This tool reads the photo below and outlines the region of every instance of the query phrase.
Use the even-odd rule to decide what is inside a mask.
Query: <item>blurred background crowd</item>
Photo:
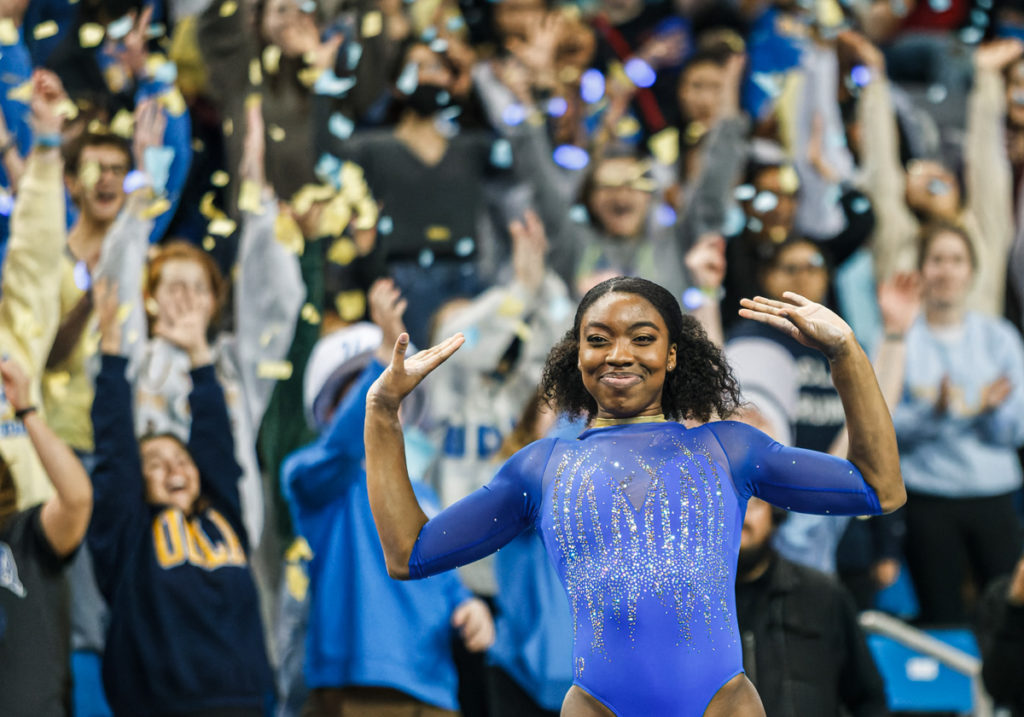
[[[771,715],[877,715],[901,708],[881,645],[866,640],[857,613],[880,608],[923,628],[964,633],[996,702],[1024,715],[1024,575],[1020,448],[1024,443],[1024,194],[1024,1],[991,0],[0,0],[0,375],[0,715],[555,715],[571,680],[572,615],[537,535],[525,534],[488,560],[411,585],[388,578],[367,503],[362,451],[365,394],[402,330],[421,348],[460,330],[467,342],[403,407],[407,462],[428,515],[487,483],[500,461],[543,435],[575,436],[585,427],[549,412],[536,391],[547,352],[571,324],[577,298],[614,275],[642,276],[666,286],[726,352],[747,401],[737,416],[783,443],[845,455],[844,411],[823,356],[737,315],[740,297],[795,292],[839,311],[872,357],[896,427],[909,502],[897,513],[869,520],[792,514],[751,501],[738,565],[737,611],[746,667]]]

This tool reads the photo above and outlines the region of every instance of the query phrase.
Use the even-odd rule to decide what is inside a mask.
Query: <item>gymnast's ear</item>
[[[676,344],[672,344],[669,349],[666,367],[666,370],[669,372],[673,371],[676,367],[677,363],[677,351]]]

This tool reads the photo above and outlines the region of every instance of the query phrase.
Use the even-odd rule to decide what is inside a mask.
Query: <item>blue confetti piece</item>
[[[563,97],[555,97],[548,100],[546,107],[546,110],[549,115],[553,117],[561,117],[568,111],[568,103]]]
[[[429,43],[436,39],[438,34],[436,27],[430,26],[422,30],[421,36],[421,40],[426,43]]]
[[[490,157],[490,161],[491,165],[497,168],[505,169],[511,167],[513,160],[513,155],[511,143],[507,139],[499,138],[492,145]]]
[[[753,209],[761,213],[769,212],[777,207],[779,202],[777,195],[769,191],[762,191],[756,195],[752,203]]]
[[[472,347],[478,344],[480,340],[480,331],[478,327],[473,326],[463,330],[462,332],[465,338],[464,345],[468,348]]]
[[[342,140],[347,140],[353,133],[355,126],[352,120],[340,112],[336,112],[330,116],[328,123],[328,129],[332,134]]]
[[[357,66],[362,56],[363,48],[361,44],[357,42],[352,42],[346,46],[346,65],[349,70],[354,70]]]
[[[960,33],[960,40],[966,44],[973,45],[979,43],[982,39],[984,35],[984,30],[974,26],[964,28]]]
[[[434,262],[434,255],[432,251],[428,249],[424,249],[419,253],[418,262],[422,268],[429,268]]]
[[[117,41],[121,40],[129,34],[133,28],[134,24],[132,17],[125,15],[108,24],[107,29],[107,37],[112,40]]]
[[[162,146],[158,147],[146,147],[143,156],[143,167],[150,178],[155,192],[161,195],[165,190],[171,165],[175,156],[175,150],[169,147]]]
[[[436,94],[436,99],[438,106],[445,106],[449,104],[451,100],[451,96],[449,92],[445,90],[442,90]]]
[[[392,233],[394,226],[393,219],[388,215],[382,215],[379,219],[377,227],[380,234],[384,236],[389,235]]]
[[[685,308],[690,311],[698,309],[705,304],[705,299],[704,295],[699,288],[691,287],[684,291],[682,298],[682,303]]]
[[[601,100],[605,92],[605,79],[602,73],[592,68],[587,70],[582,74],[580,84],[580,94],[583,100],[588,103],[594,103]]]
[[[589,222],[589,214],[585,206],[580,204],[578,204],[571,207],[568,213],[570,220],[579,224],[585,224]]]
[[[396,83],[396,88],[402,93],[406,95],[410,95],[415,91],[418,86],[418,71],[419,73],[418,63],[410,62],[403,69]]]
[[[9,194],[5,193],[0,195],[0,215],[5,216],[10,216],[14,207],[14,198]]]
[[[662,203],[657,207],[655,217],[657,224],[665,227],[674,226],[678,217],[672,206],[666,203]]]
[[[557,322],[561,322],[570,317],[575,308],[566,296],[558,296],[551,301],[549,305],[549,313],[552,319]]]
[[[475,248],[475,241],[469,237],[461,237],[456,243],[454,249],[455,254],[460,257],[467,257],[472,254]]]
[[[149,185],[149,181],[144,171],[136,169],[129,172],[125,177],[123,184],[123,189],[126,194],[130,194]]]
[[[177,65],[173,62],[164,62],[157,68],[153,74],[153,79],[159,82],[167,84],[172,84],[176,81],[178,74]]]
[[[442,38],[438,38],[430,42],[429,47],[433,52],[440,54],[447,52],[449,46],[448,41]]]
[[[851,78],[854,84],[859,87],[865,87],[871,82],[871,72],[868,67],[861,65],[857,65],[852,68],[851,73]]]
[[[751,81],[769,97],[775,99],[781,94],[784,74],[780,73],[775,73],[753,72],[750,77]]]
[[[750,217],[746,223],[747,228],[752,232],[756,234],[760,232],[763,228],[763,224],[760,220],[755,217]]]
[[[508,126],[516,126],[522,123],[526,118],[526,109],[520,104],[514,103],[505,107],[502,113],[502,121]]]
[[[748,201],[754,198],[756,194],[756,190],[754,186],[749,184],[744,184],[736,187],[733,194],[737,201]]]
[[[465,26],[465,22],[462,17],[457,15],[449,18],[446,23],[447,29],[451,32],[456,32],[460,30]]]
[[[91,287],[91,275],[85,262],[81,260],[75,263],[73,271],[73,279],[76,286],[83,291],[88,291]]]
[[[926,97],[928,101],[934,104],[942,103],[948,95],[948,90],[944,85],[938,84],[934,84],[929,86],[926,92]]]
[[[321,73],[314,84],[314,92],[319,95],[328,96],[339,97],[344,95],[355,85],[356,81],[354,77],[339,78],[333,71],[328,69]]]
[[[650,65],[640,58],[635,57],[628,60],[624,66],[624,71],[627,76],[637,87],[644,88],[650,87],[655,83],[657,76],[655,71]]]
[[[320,180],[329,183],[337,189],[340,188],[340,175],[341,161],[336,157],[328,153],[324,153],[320,157],[314,169],[315,173]]]
[[[983,10],[975,9],[970,12],[971,24],[983,28],[987,27],[989,23],[989,15]]]
[[[865,214],[871,207],[871,203],[866,197],[856,197],[851,201],[850,208],[853,213],[858,214]]]
[[[456,105],[444,109],[439,112],[439,118],[448,122],[453,122],[462,112],[462,108]]]
[[[583,149],[574,145],[561,145],[554,150],[553,155],[554,162],[558,165],[566,169],[575,170],[580,170],[586,167],[589,162],[589,154]]]
[[[724,235],[730,237],[739,235],[743,230],[746,223],[746,216],[742,209],[737,205],[733,204],[727,209],[722,229]]]
[[[300,4],[299,9],[304,13],[311,14],[316,12],[317,6],[315,0],[306,0]]]
[[[929,0],[929,6],[935,13],[942,13],[947,12],[951,8],[952,4],[951,0]]]

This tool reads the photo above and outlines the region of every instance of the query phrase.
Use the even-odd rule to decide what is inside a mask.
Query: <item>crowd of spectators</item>
[[[403,330],[421,348],[461,330],[466,344],[403,405],[407,461],[425,512],[437,511],[487,483],[501,460],[535,439],[585,428],[549,411],[537,390],[547,353],[570,325],[576,299],[606,277],[639,275],[667,287],[725,351],[746,400],[736,416],[784,443],[845,456],[844,410],[822,355],[736,314],[740,297],[802,295],[842,313],[872,358],[896,428],[909,501],[898,513],[870,519],[791,515],[751,500],[740,559],[737,605],[746,669],[772,714],[885,714],[884,686],[855,618],[898,580],[913,588],[919,625],[976,628],[988,686],[997,700],[1024,715],[1024,510],[1020,448],[1024,445],[1024,2],[1011,0],[0,0],[0,660],[0,715],[555,715],[571,682],[571,613],[536,535],[522,535],[495,557],[413,585],[388,578],[366,497],[363,438],[365,395]]]

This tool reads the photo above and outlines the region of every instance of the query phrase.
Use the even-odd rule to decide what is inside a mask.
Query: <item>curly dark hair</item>
[[[577,308],[573,326],[552,349],[546,361],[540,388],[545,399],[554,410],[571,416],[592,418],[597,412],[597,403],[585,389],[578,365],[580,327],[584,314],[600,297],[613,292],[635,294],[647,300],[660,314],[668,328],[669,344],[675,344],[678,358],[676,368],[667,373],[662,395],[663,414],[671,420],[693,419],[705,422],[713,417],[724,418],[732,414],[741,403],[739,387],[720,349],[709,340],[703,328],[693,317],[683,314],[678,302],[669,291],[657,284],[641,278],[620,276],[602,282],[586,293]]]

